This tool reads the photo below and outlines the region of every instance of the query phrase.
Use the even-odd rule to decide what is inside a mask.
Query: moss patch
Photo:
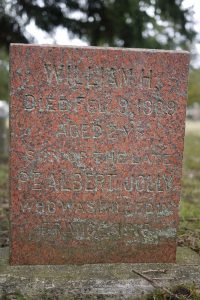
[[[200,295],[198,291],[198,290],[195,289],[195,287],[180,285],[169,290],[169,292],[161,290],[157,290],[141,299],[142,300],[178,300],[176,299],[184,300],[188,299],[195,300],[200,300]]]

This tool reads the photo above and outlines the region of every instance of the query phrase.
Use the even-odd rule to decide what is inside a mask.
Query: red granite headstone
[[[154,50],[76,47],[43,46],[12,44],[10,53],[11,87],[11,157],[10,161],[11,209],[11,264],[55,264],[80,263],[143,262],[174,262],[176,251],[176,237],[181,178],[189,56],[187,52],[159,51]]]

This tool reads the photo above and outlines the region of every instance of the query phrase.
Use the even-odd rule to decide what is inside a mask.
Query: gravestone
[[[10,172],[11,200],[11,264],[41,264],[143,262],[174,262],[176,255],[176,237],[180,192],[185,120],[189,58],[188,53],[183,51],[165,51],[134,49],[44,46],[12,44],[10,49],[11,95],[11,168]]]

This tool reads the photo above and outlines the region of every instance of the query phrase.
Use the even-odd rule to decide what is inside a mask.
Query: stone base
[[[195,286],[198,290],[200,287],[200,256],[188,248],[182,247],[177,250],[177,264],[96,264],[86,265],[38,266],[9,266],[8,261],[8,248],[0,248],[0,299],[54,299],[65,299],[69,300],[86,299],[141,299],[141,297],[151,292],[157,287],[165,287],[163,288],[178,286],[182,284],[189,286]],[[8,298],[4,295],[10,295]]]

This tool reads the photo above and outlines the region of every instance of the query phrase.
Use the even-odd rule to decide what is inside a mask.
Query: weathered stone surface
[[[200,287],[200,256],[188,248],[178,248],[177,254],[177,260],[180,264],[126,264],[122,263],[116,264],[97,264],[77,266],[78,265],[52,266],[8,266],[8,249],[4,249],[0,248],[0,298],[5,299],[30,299],[75,300],[79,299],[82,300],[100,300],[139,299],[143,296],[155,290],[153,285],[135,272],[147,277],[153,282],[156,287],[169,288],[176,287],[182,285],[198,290]]]
[[[11,48],[11,215],[11,264],[48,264],[118,262],[171,262],[175,261],[178,214],[182,160],[189,57],[187,52],[90,48],[19,45],[13,44]]]

